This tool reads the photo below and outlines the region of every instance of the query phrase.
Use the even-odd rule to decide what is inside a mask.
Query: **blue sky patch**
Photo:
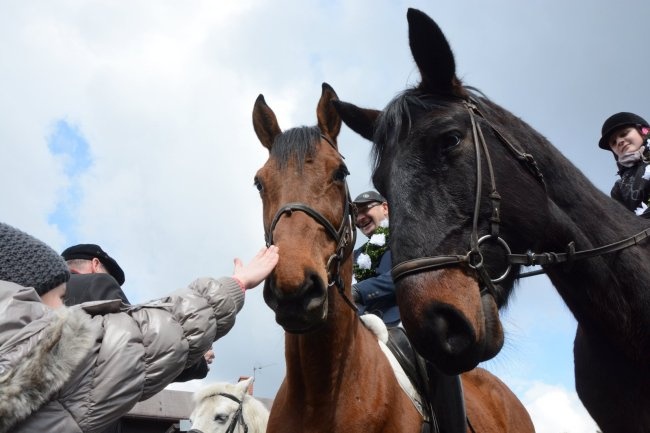
[[[62,159],[64,172],[68,179],[68,187],[61,194],[55,210],[48,217],[48,221],[59,228],[71,245],[78,238],[75,230],[77,210],[83,197],[80,181],[80,177],[92,166],[93,162],[89,144],[77,126],[62,119],[56,122],[53,130],[47,141],[48,148],[53,155]]]

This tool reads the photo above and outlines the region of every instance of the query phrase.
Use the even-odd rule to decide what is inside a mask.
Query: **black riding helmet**
[[[633,113],[627,112],[619,112],[607,118],[603,124],[601,131],[601,137],[598,144],[601,149],[612,151],[608,143],[611,135],[616,129],[626,126],[646,127],[650,127],[647,121],[641,117]]]

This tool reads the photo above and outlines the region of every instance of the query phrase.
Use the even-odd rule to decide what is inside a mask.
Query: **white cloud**
[[[537,433],[594,433],[598,431],[598,427],[583,407],[575,391],[568,391],[565,387],[557,385],[550,385],[539,382],[535,382],[525,393],[523,402],[533,421]]]

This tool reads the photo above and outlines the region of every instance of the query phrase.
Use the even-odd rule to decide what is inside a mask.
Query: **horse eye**
[[[228,416],[223,414],[218,414],[214,416],[214,421],[218,422],[223,423],[228,419]]]
[[[333,180],[339,182],[344,181],[349,174],[349,172],[346,166],[345,165],[341,165],[335,172],[333,176]]]
[[[462,138],[460,133],[456,132],[452,132],[441,137],[441,142],[442,150],[445,151],[449,150],[454,147],[460,144]]]
[[[263,187],[261,182],[260,181],[256,176],[254,179],[254,185],[258,191],[259,192],[261,193],[263,191]]]

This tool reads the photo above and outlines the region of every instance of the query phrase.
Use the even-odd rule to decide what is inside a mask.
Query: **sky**
[[[381,108],[400,91],[420,78],[408,50],[406,8],[420,8],[438,23],[451,43],[459,77],[539,130],[606,194],[617,177],[611,154],[596,147],[602,123],[610,114],[627,110],[648,118],[646,82],[650,61],[645,53],[650,3],[644,0],[603,1],[553,0],[442,0],[438,1],[360,0],[351,1],[285,0],[137,0],[108,2],[95,0],[0,0],[0,219],[42,239],[58,251],[77,243],[98,243],[117,260],[127,275],[123,288],[132,303],[144,302],[185,286],[198,276],[231,276],[234,256],[249,260],[263,244],[261,202],[251,179],[268,157],[252,128],[251,114],[256,97],[262,93],[283,128],[316,124],[315,111],[323,82],[329,83],[343,100],[367,107]],[[503,379],[526,405],[539,433],[584,433],[597,431],[574,391],[572,345],[576,323],[544,275],[520,281],[508,310],[502,313],[507,335],[505,347],[496,358],[481,365]],[[256,396],[273,397],[284,375],[284,335],[257,288],[251,291],[232,331],[213,345],[217,357],[206,380],[187,383],[182,389],[194,389],[212,381],[235,381],[239,376],[254,375]],[[373,187],[369,179],[370,145],[344,126],[338,141],[351,173],[348,180],[353,195]]]

